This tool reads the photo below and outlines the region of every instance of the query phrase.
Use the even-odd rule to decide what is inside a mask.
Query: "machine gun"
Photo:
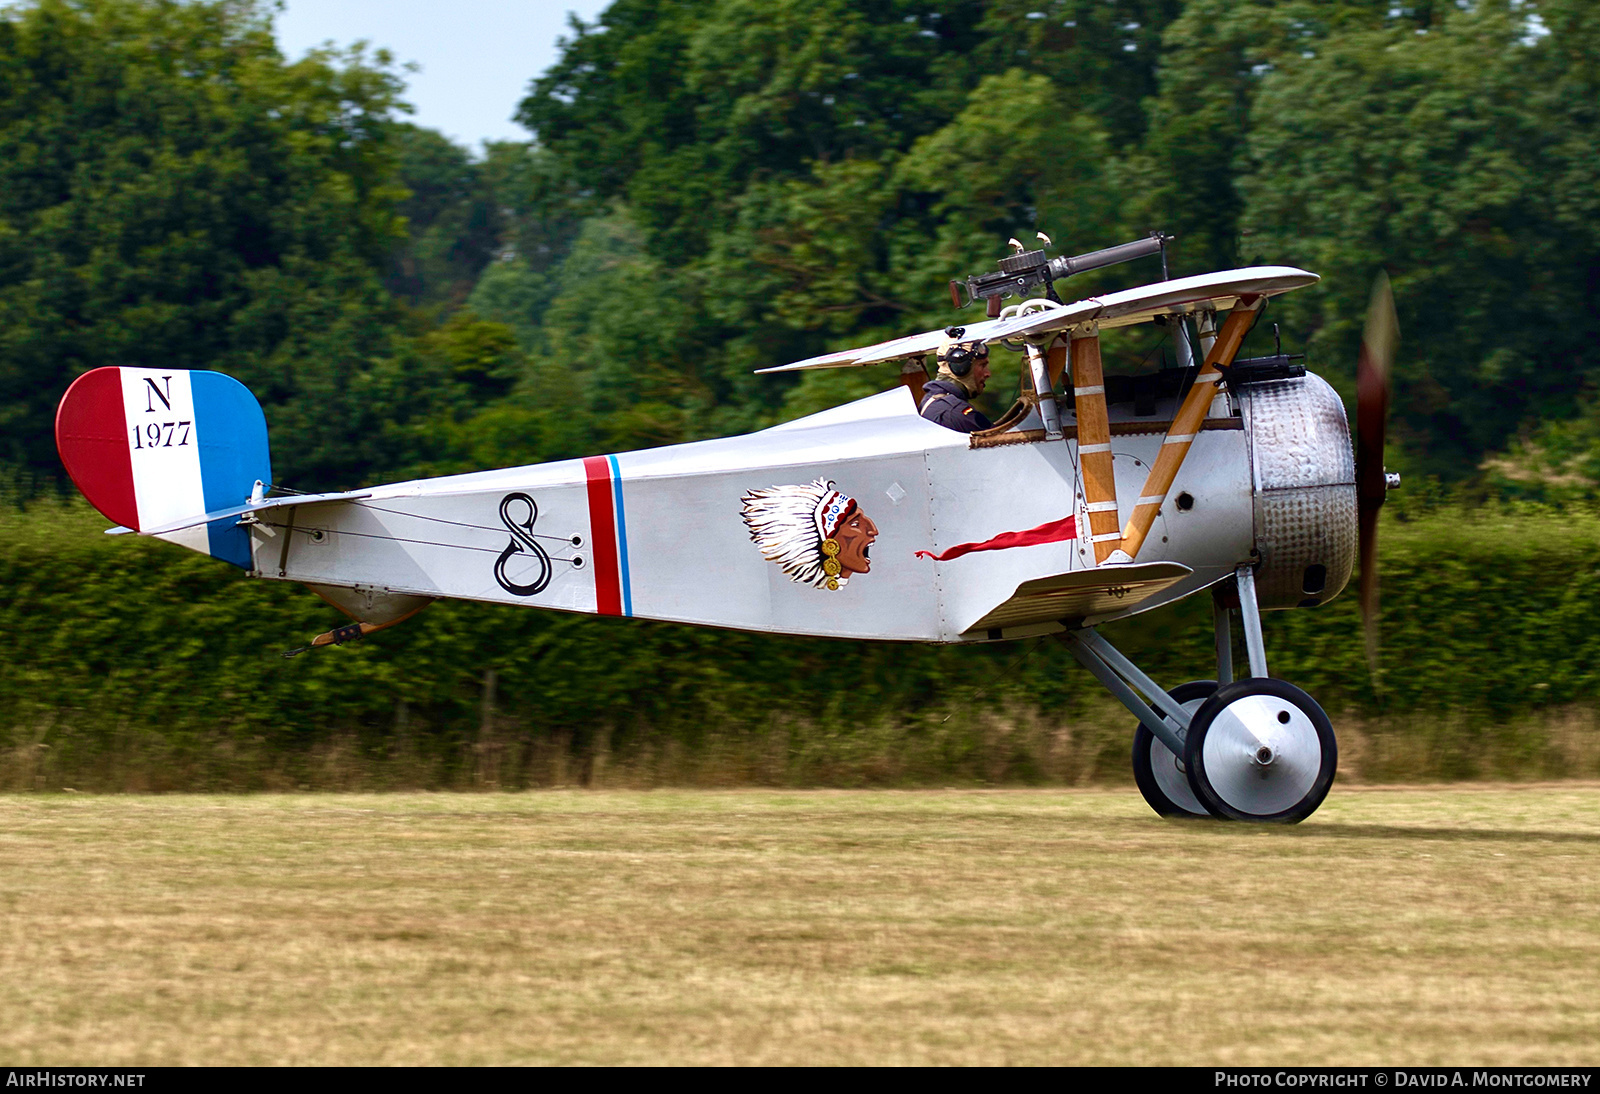
[[[950,280],[952,304],[959,309],[980,298],[986,301],[988,317],[999,316],[1001,298],[1010,295],[1022,296],[1043,285],[1050,300],[1061,302],[1054,289],[1054,282],[1076,274],[1161,253],[1164,279],[1166,275],[1165,247],[1174,238],[1154,231],[1148,238],[1076,256],[1049,258],[1043,249],[1019,252],[1001,259],[997,271],[970,276],[964,281]],[[964,288],[967,300],[960,298]]]

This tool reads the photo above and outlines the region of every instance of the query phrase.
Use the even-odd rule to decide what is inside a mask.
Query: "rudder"
[[[83,374],[69,387],[58,408],[56,426],[57,449],[72,481],[96,509],[114,522],[141,531],[245,503],[257,482],[272,482],[265,416],[251,392],[237,381],[219,372],[106,367]],[[232,517],[161,536],[246,569],[251,567],[249,535]]]

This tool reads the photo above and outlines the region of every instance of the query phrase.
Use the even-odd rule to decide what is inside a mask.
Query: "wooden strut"
[[[1186,398],[1176,415],[1142,489],[1130,519],[1121,534],[1121,548],[1131,561],[1136,558],[1206,416],[1224,377],[1219,369],[1230,365],[1257,316],[1265,298],[1241,298],[1215,339]]]
[[[921,357],[907,358],[902,364],[900,382],[909,389],[919,414],[924,394],[924,386],[927,380],[926,368]]]
[[[1091,325],[1072,332],[1069,352],[1072,371],[1077,419],[1078,458],[1089,520],[1089,538],[1093,546],[1096,565],[1120,548],[1119,516],[1098,327]]]
[[[1066,341],[1059,337],[1048,347],[1047,358],[1048,373],[1052,387],[1060,382],[1066,369],[1068,353],[1068,346]]]

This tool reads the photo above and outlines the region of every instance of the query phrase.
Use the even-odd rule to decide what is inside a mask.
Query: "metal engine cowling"
[[[1357,513],[1354,458],[1349,427],[1342,400],[1327,382],[1308,372],[1302,376],[1241,385],[1236,392],[1245,427],[1252,469],[1255,550],[1261,561],[1255,577],[1257,594],[1261,609],[1312,607],[1334,598],[1349,582],[1357,550]]]

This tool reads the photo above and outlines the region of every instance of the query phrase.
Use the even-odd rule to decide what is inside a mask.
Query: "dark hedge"
[[[56,785],[72,778],[100,785],[187,786],[319,783],[300,768],[336,744],[347,765],[380,764],[406,753],[410,776],[391,763],[392,783],[435,785],[481,782],[485,747],[501,751],[498,783],[538,782],[533,756],[618,757],[737,755],[717,778],[816,782],[1082,779],[1120,764],[1095,756],[1127,747],[1095,736],[1126,731],[1127,716],[1105,702],[1097,684],[1051,639],[970,648],[778,638],[681,626],[442,602],[410,621],[359,643],[284,660],[279,653],[344,620],[299,586],[245,579],[234,569],[161,542],[100,535],[105,523],[81,505],[38,504],[0,516],[0,746],[9,746],[10,784]],[[1587,511],[1451,507],[1384,524],[1381,671],[1368,672],[1353,588],[1323,609],[1266,614],[1271,673],[1306,687],[1342,724],[1380,725],[1389,737],[1440,733],[1490,740],[1511,741],[1529,719],[1600,699],[1600,520]],[[1209,599],[1204,596],[1105,628],[1109,637],[1164,683],[1212,676]],[[1041,756],[1063,732],[1100,743],[1070,763]],[[1482,773],[1467,763],[1438,762],[1419,776]],[[253,764],[280,772],[265,783],[247,774]],[[1549,743],[1529,737],[1523,752],[1536,753]],[[643,781],[673,780],[665,768]]]

